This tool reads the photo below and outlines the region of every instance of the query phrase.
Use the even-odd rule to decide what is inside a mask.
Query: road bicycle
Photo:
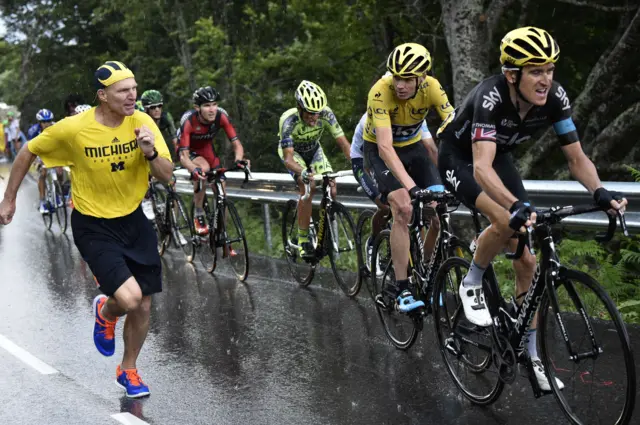
[[[537,271],[522,303],[518,306],[513,298],[509,303],[501,295],[497,278],[492,266],[485,271],[483,281],[486,304],[493,320],[493,326],[482,328],[467,322],[457,290],[469,267],[469,261],[453,257],[443,263],[438,273],[434,290],[434,324],[440,350],[448,371],[459,390],[471,401],[482,406],[497,401],[506,384],[513,384],[522,366],[536,398],[546,394],[540,387],[533,371],[534,365],[525,348],[528,334],[537,310],[538,316],[537,334],[541,357],[552,392],[566,416],[573,424],[629,424],[634,407],[636,387],[635,365],[626,328],[614,303],[600,284],[587,274],[560,264],[551,228],[566,217],[603,210],[595,205],[580,205],[537,210],[537,224],[524,236],[520,236],[516,253],[506,255],[511,259],[520,258],[526,246],[541,253]],[[616,231],[616,217],[610,216],[607,234],[595,237],[600,241],[609,241]],[[623,233],[628,234],[623,214],[618,213]],[[596,369],[594,364],[596,360],[601,360]]]
[[[358,271],[360,266],[356,246],[355,226],[351,215],[344,205],[332,198],[331,193],[332,180],[339,177],[354,175],[351,170],[332,173],[325,173],[313,176],[315,181],[322,181],[322,197],[318,214],[317,226],[312,218],[309,230],[309,240],[314,245],[313,257],[303,258],[300,254],[300,246],[298,242],[298,202],[294,200],[288,200],[283,213],[282,232],[284,253],[291,273],[301,286],[308,286],[313,279],[318,265],[324,257],[328,255],[336,283],[347,296],[354,297],[360,291],[361,281]],[[306,183],[302,200],[306,200],[310,195],[310,183]]]
[[[394,346],[403,350],[409,349],[415,342],[419,333],[423,328],[424,317],[431,313],[432,293],[433,283],[440,264],[449,257],[457,255],[462,256],[469,251],[468,245],[463,243],[454,235],[450,220],[450,214],[459,204],[454,195],[448,192],[429,192],[423,198],[412,200],[413,213],[409,228],[410,251],[408,269],[409,287],[416,300],[423,300],[425,308],[416,309],[408,313],[401,313],[393,307],[385,308],[376,303],[377,312],[385,333]],[[371,271],[368,288],[373,298],[382,291],[388,284],[395,284],[395,272],[391,256],[390,229],[384,229],[375,239],[372,252]],[[424,231],[430,219],[429,211],[434,211],[426,205],[436,201],[435,213],[438,218],[440,225],[437,241],[431,258],[425,258],[424,247]]]
[[[44,201],[47,212],[41,214],[43,219],[44,224],[47,229],[51,229],[54,214],[55,215],[57,224],[60,229],[61,233],[65,233],[68,226],[68,220],[67,207],[61,186],[58,179],[56,168],[46,168],[45,191],[45,197]]]
[[[249,270],[249,253],[244,228],[234,204],[226,195],[223,185],[225,173],[229,171],[240,170],[245,173],[244,185],[249,179],[251,174],[246,162],[240,161],[241,167],[236,166],[230,169],[224,168],[213,169],[205,173],[207,183],[211,185],[213,193],[212,197],[205,196],[203,204],[205,222],[210,230],[207,235],[194,235],[193,239],[195,248],[203,266],[209,273],[213,273],[217,267],[218,263],[219,251],[222,251],[222,258],[227,258],[238,280],[246,281]],[[201,179],[195,193],[205,189],[205,185]],[[194,217],[194,205],[192,204],[191,218]]]

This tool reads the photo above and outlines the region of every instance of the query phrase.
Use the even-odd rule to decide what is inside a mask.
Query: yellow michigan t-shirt
[[[82,214],[102,218],[115,218],[130,214],[139,206],[148,188],[149,164],[137,143],[134,130],[144,125],[151,129],[155,136],[155,146],[160,156],[171,161],[170,154],[160,131],[151,116],[136,110],[133,115],[125,117],[123,123],[115,128],[105,126],[97,122],[95,118],[96,107],[80,114],[66,118],[47,128],[27,145],[30,151],[41,158],[46,167],[68,166],[71,171],[72,195],[75,208]]]

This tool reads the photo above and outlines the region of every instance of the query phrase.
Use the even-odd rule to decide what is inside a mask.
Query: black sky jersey
[[[571,118],[571,106],[565,90],[557,82],[553,81],[545,106],[533,106],[522,121],[510,97],[506,77],[501,74],[486,79],[477,85],[467,96],[460,106],[443,122],[438,131],[438,138],[449,147],[453,147],[465,157],[472,158],[472,143],[478,141],[488,141],[497,143],[497,153],[509,152],[519,144],[529,140],[535,133],[552,124],[563,146],[579,141],[576,128]]]

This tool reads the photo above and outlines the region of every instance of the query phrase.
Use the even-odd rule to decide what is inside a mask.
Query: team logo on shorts
[[[455,191],[457,191],[459,186],[460,182],[454,174],[454,170],[447,170],[446,173],[446,180],[451,184]]]

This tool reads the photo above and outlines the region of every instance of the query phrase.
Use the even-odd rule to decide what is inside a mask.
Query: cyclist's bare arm
[[[194,169],[198,167],[197,166],[190,158],[190,154],[188,149],[181,149],[179,152],[179,156],[180,162],[183,166],[185,168],[190,172],[188,173],[193,173]]]
[[[290,148],[284,148],[283,151],[284,163],[287,169],[299,175],[305,170],[295,161],[294,156],[294,150],[291,146]]]
[[[496,154],[497,146],[495,142],[491,141],[484,141],[480,140],[473,143],[472,147],[473,155],[473,161],[474,177],[479,185],[488,196],[507,210],[518,200],[505,186],[493,168],[493,162]]]
[[[346,158],[350,161],[351,160],[350,153],[350,147],[351,147],[349,142],[345,136],[340,136],[336,138],[336,143],[338,144]]]
[[[376,138],[380,157],[391,171],[397,180],[402,184],[405,189],[410,190],[416,185],[412,178],[408,174],[394,149],[391,128],[387,127],[376,128]]]
[[[235,159],[235,161],[239,161],[244,160],[244,149],[242,144],[241,143],[240,139],[236,139],[236,140],[232,142],[232,147],[234,151]],[[250,166],[250,164],[248,160],[246,165]]]
[[[433,164],[437,166],[438,164],[437,160],[438,158],[438,150],[436,145],[435,142],[432,137],[428,137],[421,140],[423,144],[427,150],[429,157],[433,163]]]

